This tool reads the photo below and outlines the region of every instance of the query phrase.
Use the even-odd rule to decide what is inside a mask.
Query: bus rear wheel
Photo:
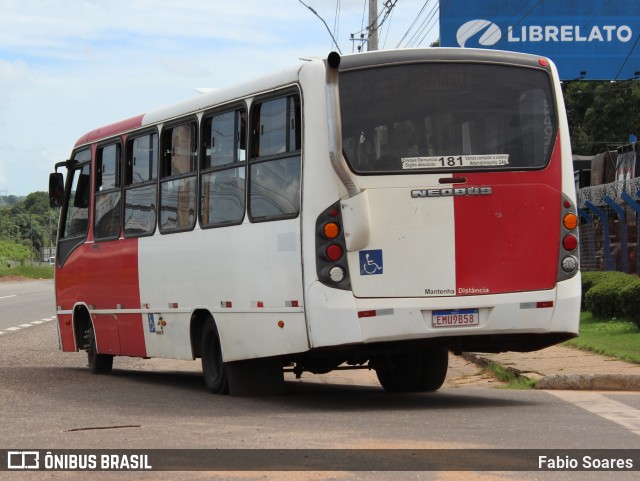
[[[379,365],[375,368],[378,379],[382,387],[389,392],[428,392],[438,390],[444,383],[448,367],[448,350],[442,346],[423,349],[417,349],[407,353],[396,354],[390,357],[386,363]]]
[[[205,384],[208,390],[215,394],[228,394],[229,390],[227,367],[223,361],[218,332],[213,318],[208,318],[205,322],[203,327],[201,345],[201,356],[203,375]]]
[[[105,354],[99,354],[97,351],[97,347],[96,338],[93,326],[91,324],[87,332],[88,344],[87,352],[88,360],[88,366],[91,373],[96,374],[109,374],[112,370],[114,356]]]

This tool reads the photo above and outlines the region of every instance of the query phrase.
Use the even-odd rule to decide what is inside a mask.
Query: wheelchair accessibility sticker
[[[360,275],[376,275],[383,274],[383,264],[382,249],[372,250],[359,251]]]

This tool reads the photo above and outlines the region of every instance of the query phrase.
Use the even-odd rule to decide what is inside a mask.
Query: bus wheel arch
[[[190,321],[190,337],[192,356],[194,360],[201,357],[203,327],[208,318],[212,318],[212,314],[206,309],[195,309],[192,313]]]
[[[77,350],[86,350],[89,370],[94,374],[109,374],[112,370],[114,355],[98,353],[96,336],[92,318],[86,306],[84,305],[77,305],[74,309],[73,319],[74,325],[74,332]]]
[[[88,339],[87,334],[90,326],[92,326],[92,320],[87,307],[83,304],[79,304],[74,307],[73,316],[73,328],[76,351],[86,350],[88,347]]]

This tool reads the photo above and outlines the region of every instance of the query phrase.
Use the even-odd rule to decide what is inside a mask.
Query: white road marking
[[[4,328],[4,331],[0,331],[0,335],[9,333],[7,332],[3,332],[6,331],[13,332],[26,328],[32,327],[46,322],[50,322],[56,319],[56,317],[52,317],[50,318],[44,318],[38,321],[33,321],[30,323],[20,324],[19,326]]]
[[[546,391],[549,393],[563,400],[618,424],[619,425],[640,436],[640,410],[635,409],[627,405],[610,399],[603,395],[594,392],[574,391]]]
[[[7,296],[1,296],[0,299],[5,299],[10,298],[17,297],[17,295],[9,295]]]

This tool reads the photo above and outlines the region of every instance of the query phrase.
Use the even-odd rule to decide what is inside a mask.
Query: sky
[[[297,0],[0,0],[0,195],[23,195],[48,189],[48,176],[55,164],[68,158],[77,139],[93,129],[198,95],[194,88],[220,88],[299,64],[299,57],[324,56],[336,48],[323,22]],[[425,26],[410,45],[426,47],[438,37],[437,15],[427,23],[429,12],[438,13],[436,0],[396,0],[396,4],[380,31],[380,50],[409,46],[409,40],[421,24]],[[350,40],[350,33],[358,33],[368,24],[364,8],[368,0],[304,0],[326,21],[343,54],[351,53],[354,45]],[[377,0],[382,13],[384,0]]]

